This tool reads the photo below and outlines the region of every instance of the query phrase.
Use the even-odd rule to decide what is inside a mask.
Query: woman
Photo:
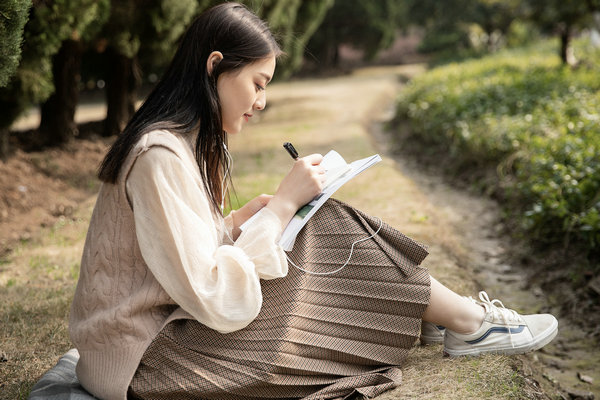
[[[423,340],[436,341],[445,336],[445,352],[453,356],[488,352],[518,353],[540,348],[555,337],[558,323],[551,315],[520,316],[482,295],[479,301],[461,297],[437,282],[419,264],[426,255],[424,248],[383,223],[332,199],[308,223],[287,256],[277,244],[278,237],[296,211],[321,192],[325,176],[318,153],[299,159],[272,196],[261,195],[225,218],[222,214],[230,162],[226,144],[228,135],[239,133],[247,120],[266,106],[265,89],[273,75],[281,51],[264,23],[240,4],[224,3],[205,12],[190,26],[166,74],[124,130],[103,161],[99,174],[103,182],[90,224],[70,319],[70,335],[80,354],[76,372],[84,388],[102,399],[147,398],[257,399],[268,398],[339,398],[357,392],[373,396],[398,384],[402,360],[421,332],[421,320],[429,321]],[[288,266],[288,258],[296,263],[333,265],[345,259],[352,244],[367,235],[373,239],[356,247],[350,264],[336,274],[316,276]],[[242,232],[240,226],[253,215],[253,220]]]

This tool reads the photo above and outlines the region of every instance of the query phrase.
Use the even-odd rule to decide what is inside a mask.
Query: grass
[[[360,76],[272,85],[269,89],[270,106],[258,122],[230,141],[234,160],[235,206],[261,193],[274,193],[279,181],[291,166],[291,160],[281,146],[284,141],[291,141],[303,155],[315,152],[323,153],[334,148],[348,160],[361,158],[377,152],[366,128],[371,120],[379,116],[385,105],[389,105],[396,93],[398,71],[390,71],[386,74],[362,71]],[[22,243],[0,262],[0,351],[8,360],[0,364],[0,399],[25,399],[33,384],[71,347],[67,332],[69,308],[77,278],[79,261],[94,197],[82,204],[71,216],[33,234],[31,239]],[[477,288],[464,265],[467,258],[460,240],[420,190],[418,184],[398,172],[393,161],[384,157],[384,161],[356,178],[336,193],[336,197],[381,218],[410,236],[428,245],[431,252],[425,263],[437,278],[453,289],[465,294],[474,294]],[[433,398],[478,399],[537,398],[530,393],[526,374],[521,367],[521,358],[490,356],[474,359],[448,359],[442,357],[440,346],[414,348],[404,368],[403,386],[382,395],[380,399]]]
[[[70,218],[60,218],[54,225],[40,230],[28,241],[21,242],[9,255],[2,259],[0,271],[0,352],[6,360],[0,364],[0,399],[26,399],[31,388],[44,371],[57,362],[58,357],[71,348],[67,330],[69,309],[79,271],[79,261],[89,218],[91,214],[91,200],[86,203]]]

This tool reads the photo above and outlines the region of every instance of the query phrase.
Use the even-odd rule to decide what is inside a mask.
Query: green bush
[[[508,201],[513,215],[517,215],[525,232],[539,240],[550,243],[579,242],[591,253],[600,254],[600,51],[593,49],[583,39],[576,44],[575,54],[583,56],[576,69],[562,66],[554,42],[540,42],[531,47],[507,50],[482,58],[438,67],[417,78],[401,93],[397,107],[397,118],[409,121],[413,137],[419,137],[441,149],[448,149],[448,159],[451,164],[475,171],[483,166],[496,168],[500,173],[494,185]]]

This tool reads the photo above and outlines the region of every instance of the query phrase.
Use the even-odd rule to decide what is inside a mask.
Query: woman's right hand
[[[282,222],[284,228],[297,211],[304,205],[308,203],[322,191],[325,180],[325,170],[320,164],[323,158],[321,154],[313,154],[296,160],[291,170],[282,181],[273,197],[269,202],[267,206],[278,215]]]

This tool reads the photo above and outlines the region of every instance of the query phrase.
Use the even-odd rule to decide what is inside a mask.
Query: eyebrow
[[[265,73],[261,72],[259,72],[259,75],[263,76],[266,79],[266,83],[268,83],[271,81],[272,77],[269,75]]]

